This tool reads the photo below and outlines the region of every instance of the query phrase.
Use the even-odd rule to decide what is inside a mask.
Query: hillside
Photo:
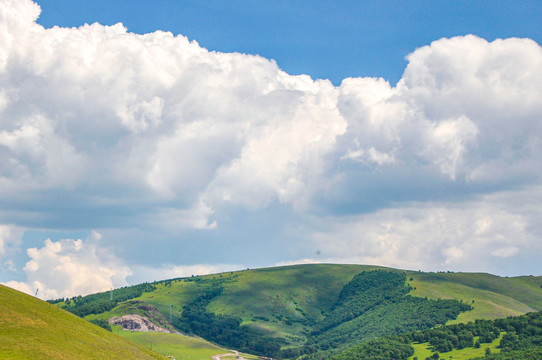
[[[413,296],[426,297],[434,299],[441,298],[462,299],[466,302],[472,303],[473,311],[461,314],[453,323],[458,323],[472,321],[476,319],[493,319],[524,314],[530,312],[542,310],[542,276],[503,277],[482,273],[436,273],[408,272],[409,278],[414,279],[409,283],[415,288],[412,293]]]
[[[137,302],[156,309],[146,315],[158,324],[200,336],[228,348],[275,357],[290,358],[303,354],[315,359],[322,358],[360,342],[376,337],[425,329],[438,325],[467,322],[477,318],[492,319],[542,310],[542,277],[521,277],[507,278],[486,274],[454,273],[424,273],[372,266],[350,265],[315,264],[259,269],[167,280],[114,290],[112,302],[108,293],[73,298],[59,305],[89,320],[104,322],[112,317],[140,311],[134,308],[133,303]],[[168,322],[170,307],[172,322]]]
[[[442,327],[376,339],[350,348],[332,357],[332,360],[371,359],[387,360],[446,359],[464,360],[471,359],[510,359],[517,360],[528,359],[533,360],[540,359],[542,355],[542,312],[537,312],[515,317],[492,320],[479,320],[465,324],[446,325]]]
[[[113,359],[167,360],[167,358],[90,323],[53,305],[4,286],[0,285],[0,359],[82,359]]]

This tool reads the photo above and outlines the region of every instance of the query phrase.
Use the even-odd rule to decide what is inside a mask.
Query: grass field
[[[174,334],[153,332],[144,332],[118,331],[119,328],[112,330],[125,338],[155,351],[161,354],[169,356],[174,356],[176,360],[210,360],[213,355],[228,353],[230,351],[212,344],[202,339]]]
[[[497,347],[504,333],[502,333],[500,337],[489,344],[481,344],[481,347],[477,349],[475,348],[466,348],[459,350],[455,349],[449,352],[441,353],[439,354],[441,359],[466,360],[485,356],[487,347],[493,354],[501,352],[499,351],[501,350]],[[420,344],[413,344],[415,351],[414,355],[409,359],[413,360],[416,356],[419,360],[423,360],[430,356],[434,353],[431,349],[429,343],[422,343]],[[478,337],[474,337],[474,342],[478,341]]]
[[[94,359],[98,360],[117,359],[166,360],[165,357],[92,324],[74,315],[43,301],[4,286],[0,285],[0,359],[60,359],[73,360]]]

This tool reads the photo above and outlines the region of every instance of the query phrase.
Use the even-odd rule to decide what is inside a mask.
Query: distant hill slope
[[[432,298],[460,299],[473,305],[473,311],[462,313],[453,323],[458,323],[472,321],[476,319],[493,319],[519,315],[535,311],[542,311],[542,276],[503,277],[482,273],[438,273],[408,272],[409,282],[414,289],[411,294],[415,296]]]
[[[166,360],[167,358],[90,323],[53,305],[4,286],[0,285],[0,359],[68,359],[72,360],[83,359],[117,359]]]
[[[492,319],[542,310],[542,277],[518,277],[508,278],[485,274],[463,273],[426,273],[373,266],[351,265],[313,264],[257,269],[161,281],[115,290],[111,302],[109,292],[71,299],[59,305],[90,320],[102,321],[131,312],[128,300],[142,302],[150,305],[163,315],[154,320],[160,322],[169,317],[170,307],[173,322],[161,326],[173,326],[184,332],[193,333],[225,346],[248,352],[295,358],[296,351],[307,352],[341,348],[368,337],[397,333],[430,327],[436,324],[467,322],[478,318]],[[378,280],[370,287],[353,287],[356,278],[360,273],[378,270],[400,275],[402,280],[392,276],[397,285],[395,297],[378,296]],[[348,289],[355,290],[346,307],[338,300]],[[428,300],[455,299],[460,307],[452,302],[439,302],[437,307]],[[357,302],[356,297],[362,299],[368,297],[374,302],[367,305]],[[424,318],[415,318],[417,313]],[[471,306],[472,310],[464,311]],[[348,313],[355,315],[342,316]]]

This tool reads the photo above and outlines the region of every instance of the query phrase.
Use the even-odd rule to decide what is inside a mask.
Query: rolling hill
[[[61,301],[60,306],[90,320],[103,322],[112,317],[135,312],[133,302],[142,303],[157,310],[146,314],[157,323],[200,336],[226,347],[269,356],[292,358],[304,354],[309,358],[323,358],[367,339],[428,328],[438,325],[468,322],[477,319],[494,319],[542,310],[542,277],[500,277],[488,274],[464,273],[425,273],[372,266],[352,265],[312,264],[258,269],[167,280],[114,290],[112,302],[108,292]],[[382,284],[396,284],[391,288],[382,287]]]

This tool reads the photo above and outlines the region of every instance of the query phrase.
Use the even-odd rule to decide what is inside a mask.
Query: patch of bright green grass
[[[489,291],[507,296],[527,305],[536,310],[542,310],[542,288],[539,287],[542,285],[542,277],[529,276],[517,277],[500,277],[495,275],[484,273],[441,273],[441,278],[468,286]]]
[[[49,359],[83,360],[92,359],[100,360],[117,359],[166,360],[165,357],[92,324],[53,305],[4,286],[0,285],[0,359],[30,359],[34,360]]]
[[[505,333],[501,333],[501,336],[493,341],[492,343],[486,344],[481,344],[481,348],[466,348],[459,350],[455,349],[449,352],[439,353],[441,359],[466,360],[485,356],[486,349],[489,348],[491,353],[495,354],[500,352],[498,345],[504,334]],[[435,352],[431,350],[429,343],[422,343],[420,344],[412,344],[415,350],[414,355],[409,359],[413,360],[416,356],[419,360],[423,360],[430,356]],[[478,341],[478,337],[474,337],[474,342]]]
[[[542,276],[520,276],[518,277],[507,278],[510,282],[517,285],[521,285],[521,289],[512,292],[511,296],[521,300],[528,305],[538,311],[542,311]]]
[[[175,334],[152,332],[144,332],[118,331],[117,327],[113,330],[125,338],[166,356],[173,356],[177,360],[210,360],[213,355],[230,353],[230,351],[210,343],[202,339]]]

